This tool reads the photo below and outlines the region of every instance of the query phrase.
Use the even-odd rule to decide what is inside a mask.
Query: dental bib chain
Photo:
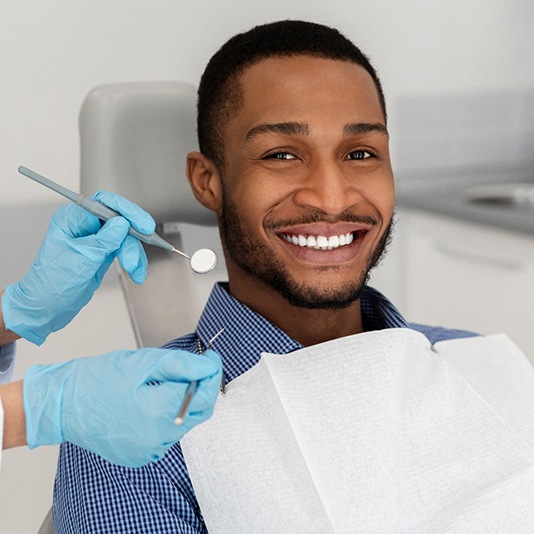
[[[225,373],[223,367],[222,373],[222,377],[221,382],[220,391],[223,396],[226,395],[226,385],[227,381]],[[200,338],[197,333],[197,345],[199,356],[204,354],[203,344]],[[213,341],[223,332],[224,328],[222,328],[210,339],[208,343],[207,348],[209,350]]]

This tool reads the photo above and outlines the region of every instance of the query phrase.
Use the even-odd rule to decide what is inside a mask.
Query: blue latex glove
[[[209,350],[202,356],[183,351],[164,349],[140,349],[136,351],[117,351],[101,356],[82,358],[55,365],[30,367],[24,379],[23,394],[27,441],[30,448],[48,444],[57,444],[67,441],[87,449],[116,464],[129,467],[138,467],[161,458],[169,447],[182,438],[187,431],[210,417],[220,388],[222,369],[221,360],[215,352]],[[192,400],[184,423],[178,427],[174,422],[179,410],[188,383],[193,380],[201,380]],[[155,381],[162,382],[154,385],[146,384]]]
[[[58,209],[53,216],[37,256],[27,275],[18,282],[7,287],[4,292],[1,303],[6,328],[39,346],[49,334],[66,326],[90,300],[115,256],[134,282],[142,283],[146,277],[147,261],[146,255],[139,241],[127,233],[131,225],[141,233],[150,234],[155,230],[155,222],[148,213],[124,198],[109,192],[100,191],[92,197],[122,214],[124,217],[114,217],[104,224],[97,218],[78,206],[70,205]]]

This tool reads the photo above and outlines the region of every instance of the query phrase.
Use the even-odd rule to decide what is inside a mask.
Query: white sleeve
[[[12,379],[14,370],[15,360],[15,343],[11,343],[7,345],[0,346],[0,384],[4,384],[9,383]]]
[[[11,382],[13,373],[15,357],[15,342],[4,346],[0,346],[0,384]],[[4,415],[3,406],[0,397],[0,465],[1,467],[3,437]]]

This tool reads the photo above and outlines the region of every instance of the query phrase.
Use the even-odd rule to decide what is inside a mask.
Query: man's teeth
[[[321,250],[331,250],[348,245],[353,242],[354,238],[353,233],[346,233],[348,234],[334,235],[329,237],[321,236],[310,236],[306,237],[302,235],[290,235],[282,234],[282,237],[288,242],[301,247],[306,247]]]

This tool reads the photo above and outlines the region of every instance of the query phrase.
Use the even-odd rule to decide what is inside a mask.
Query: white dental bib
[[[377,533],[534,533],[534,370],[516,346],[504,335],[437,342],[433,349],[425,336],[410,329],[390,329],[356,335],[313,346],[285,355],[262,354],[259,364],[230,383],[226,395],[218,400],[213,418],[192,430],[181,442],[192,483],[210,534]]]

